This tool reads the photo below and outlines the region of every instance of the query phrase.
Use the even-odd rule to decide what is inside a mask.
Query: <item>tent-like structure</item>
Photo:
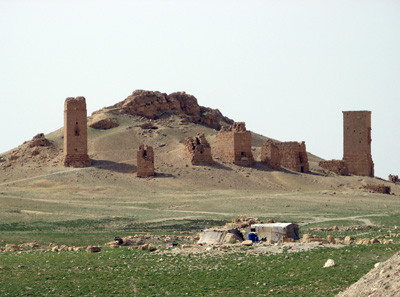
[[[209,229],[201,232],[200,237],[198,244],[220,244],[227,243],[235,241],[244,241],[243,236],[241,232],[237,229]]]
[[[258,238],[261,240],[273,240],[274,242],[278,242],[282,240],[283,236],[297,240],[299,239],[299,225],[292,223],[267,223],[263,224],[255,224],[251,225],[251,230],[257,233]]]

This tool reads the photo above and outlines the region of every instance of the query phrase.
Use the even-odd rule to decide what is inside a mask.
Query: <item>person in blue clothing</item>
[[[256,232],[252,232],[248,233],[248,239],[252,241],[253,242],[258,242],[259,240]]]

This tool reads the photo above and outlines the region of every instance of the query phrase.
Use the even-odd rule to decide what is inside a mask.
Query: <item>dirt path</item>
[[[312,223],[317,223],[330,221],[343,220],[350,220],[361,221],[365,224],[363,225],[374,225],[367,217],[383,216],[387,216],[386,214],[382,214],[381,213],[377,214],[363,215],[347,217],[329,218],[313,217],[314,221],[311,221],[300,224],[301,225],[306,225]]]

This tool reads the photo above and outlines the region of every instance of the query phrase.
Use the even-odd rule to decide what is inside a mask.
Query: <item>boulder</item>
[[[252,246],[253,244],[254,243],[250,240],[246,240],[240,243],[242,244],[240,245],[245,246]]]
[[[88,246],[86,250],[88,253],[94,253],[101,252],[101,248],[96,246]]]
[[[336,264],[333,259],[328,259],[324,265],[323,268],[326,268],[336,266]]]
[[[109,118],[107,118],[105,119],[99,120],[95,122],[93,122],[90,126],[91,128],[105,130],[117,127],[120,125],[118,123]]]

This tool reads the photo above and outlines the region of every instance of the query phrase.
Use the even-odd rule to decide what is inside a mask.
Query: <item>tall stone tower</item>
[[[87,115],[85,97],[70,97],[65,100],[64,111],[64,166],[73,167],[87,167],[91,165],[91,161],[87,153]]]
[[[347,166],[348,170],[348,173],[363,176],[374,176],[374,164],[372,160],[371,149],[371,111],[343,111],[344,142],[344,151],[343,160]]]
[[[148,177],[153,176],[155,175],[154,168],[154,152],[152,147],[141,144],[138,151],[137,152],[137,177]]]

